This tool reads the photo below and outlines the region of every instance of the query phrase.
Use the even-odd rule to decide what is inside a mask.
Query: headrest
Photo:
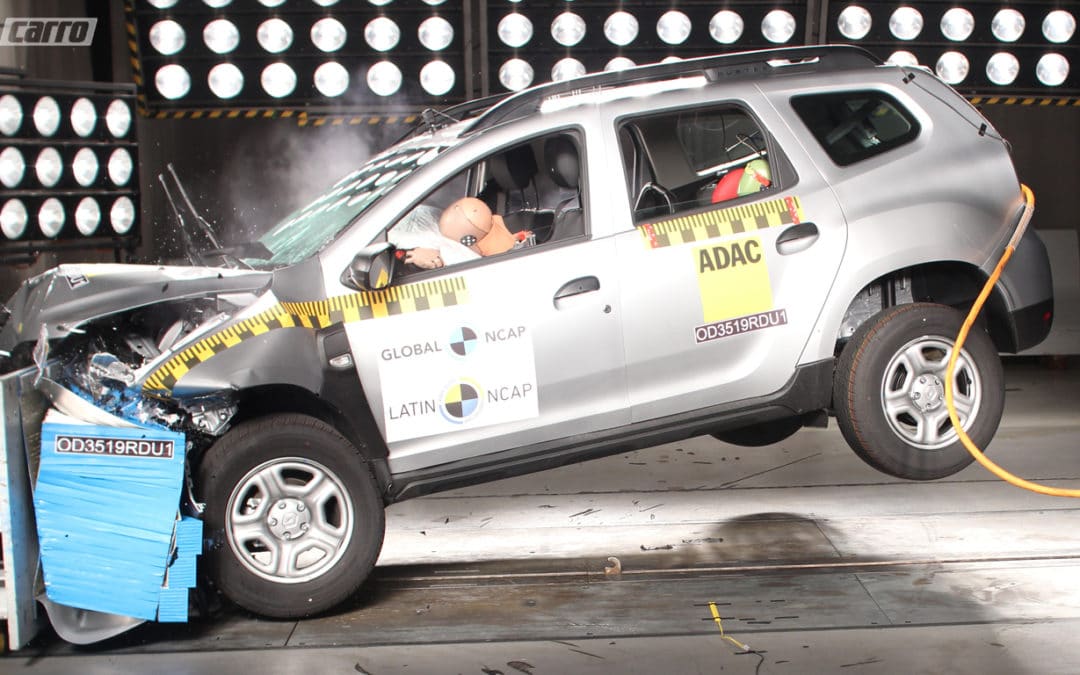
[[[521,145],[489,158],[488,166],[494,179],[504,191],[521,190],[528,186],[537,172],[537,166],[533,151],[528,145]]]
[[[579,181],[580,164],[576,146],[569,136],[561,135],[546,140],[544,149],[545,161],[549,175],[559,187],[577,189]]]

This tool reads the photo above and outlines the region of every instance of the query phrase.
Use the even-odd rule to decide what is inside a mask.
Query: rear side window
[[[918,135],[919,128],[915,118],[893,98],[881,92],[869,91],[803,95],[793,98],[791,102],[796,112],[832,160],[840,166],[847,166],[880,154],[909,142]]]
[[[764,145],[762,135],[755,122],[744,112],[735,108],[723,108],[682,112],[672,120],[685,155],[692,169],[700,175],[713,172],[739,160],[752,158],[760,154]]]

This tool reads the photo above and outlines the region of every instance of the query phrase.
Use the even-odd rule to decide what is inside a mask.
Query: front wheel
[[[370,572],[380,551],[384,533],[384,510],[374,479],[358,450],[330,426],[315,418],[290,414],[279,414],[246,422],[231,430],[209,449],[200,466],[197,490],[205,504],[204,523],[212,543],[206,555],[212,579],[227,598],[258,615],[279,618],[303,617],[329,609],[353,595]]]
[[[947,365],[963,319],[958,311],[943,305],[916,303],[887,308],[864,323],[855,333],[842,352],[834,379],[834,405],[838,424],[847,442],[864,461],[886,474],[906,479],[931,480],[955,474],[974,460],[960,442],[950,420],[944,398]],[[954,401],[963,429],[980,448],[989,443],[997,429],[1004,408],[1004,381],[1000,359],[989,335],[978,329],[971,331],[957,362],[953,377]]]

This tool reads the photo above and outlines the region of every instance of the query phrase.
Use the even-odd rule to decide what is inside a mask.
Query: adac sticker
[[[773,297],[765,252],[759,236],[719,242],[709,246],[695,247],[692,251],[699,287],[704,324],[694,328],[695,342],[700,343],[787,323],[786,310],[773,308]]]
[[[445,433],[469,427],[485,426],[535,417],[539,414],[538,396],[531,329],[526,322],[509,320],[501,322],[463,320],[442,323],[418,338],[384,346],[378,354],[386,440],[392,442]]]
[[[707,246],[693,248],[693,258],[699,286],[704,322],[712,322],[765,311],[772,309],[773,300],[768,267],[760,237],[751,237],[725,241]]]

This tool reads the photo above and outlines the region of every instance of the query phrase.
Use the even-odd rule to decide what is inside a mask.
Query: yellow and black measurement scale
[[[377,291],[355,293],[312,302],[282,302],[252,317],[242,320],[198,341],[175,355],[151,373],[142,386],[145,394],[168,394],[177,381],[191,369],[218,354],[246,340],[277,329],[292,328],[323,329],[334,325],[406,314],[468,303],[467,289],[463,276],[449,279],[418,283]]]
[[[799,198],[792,196],[768,201],[719,209],[673,218],[639,226],[640,231],[648,248],[660,248],[702,241],[730,235],[741,234],[789,224],[797,224],[803,221],[804,216]]]

